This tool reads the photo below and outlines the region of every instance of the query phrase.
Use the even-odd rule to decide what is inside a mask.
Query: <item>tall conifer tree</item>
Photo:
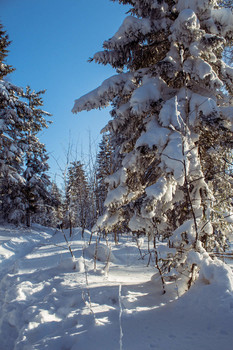
[[[30,226],[32,213],[39,214],[38,207],[38,203],[43,206],[48,198],[46,188],[49,184],[49,180],[47,174],[48,166],[47,162],[48,158],[44,145],[37,139],[37,133],[47,126],[47,122],[45,118],[50,114],[38,108],[43,104],[40,94],[45,92],[43,91],[36,93],[31,91],[28,86],[25,92],[21,89],[5,80],[6,76],[13,71],[12,67],[5,63],[5,59],[7,55],[7,49],[9,44],[8,37],[0,26],[0,76],[2,80],[0,80],[0,168],[0,199],[1,211],[5,219],[11,222],[18,223],[26,223]]]
[[[89,193],[87,179],[84,171],[83,166],[79,161],[74,161],[76,162],[72,162],[68,170],[65,205],[66,209],[65,220],[65,227],[70,228],[70,235],[72,235],[72,227],[82,227],[83,231],[87,226],[88,222],[89,210]]]
[[[23,117],[27,126],[24,132],[23,138],[25,155],[24,156],[24,162],[25,168],[23,175],[25,182],[24,186],[22,190],[23,194],[25,209],[25,218],[24,220],[27,226],[30,226],[33,216],[37,216],[44,211],[43,206],[50,206],[52,203],[52,199],[49,192],[50,181],[47,173],[49,169],[48,162],[48,156],[45,147],[45,145],[40,142],[37,135],[43,128],[47,128],[48,126],[45,118],[51,115],[40,108],[43,104],[41,96],[46,91],[38,91],[40,92],[31,91],[30,87],[27,87],[23,96],[28,102],[28,113],[23,113]]]
[[[107,186],[106,179],[109,175],[113,173],[113,149],[112,147],[110,135],[104,132],[101,143],[99,145],[99,151],[97,155],[96,178],[96,187],[95,191],[96,197],[96,209],[98,213],[98,215],[102,215],[104,211],[104,202],[107,196]]]
[[[230,9],[219,7],[216,0],[119,0],[120,3],[132,5],[131,11],[115,35],[103,44],[104,50],[95,54],[92,60],[102,64],[108,64],[117,69],[118,74],[104,81],[100,87],[75,101],[73,112],[105,107],[110,102],[113,107],[111,114],[112,118],[105,129],[110,132],[114,149],[115,172],[108,179],[108,194],[105,203],[107,212],[97,221],[97,227],[109,231],[126,224],[130,231],[147,234],[150,238],[160,236],[168,240],[168,252],[160,255],[160,272],[176,275],[187,276],[188,288],[192,284],[207,252],[224,248],[227,235],[233,228],[229,228],[230,209],[232,197],[231,169],[233,108],[232,103],[233,69],[222,58],[225,47],[230,46],[233,38],[233,16]]]

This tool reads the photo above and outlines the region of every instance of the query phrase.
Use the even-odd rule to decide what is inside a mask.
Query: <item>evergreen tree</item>
[[[24,185],[24,179],[22,175],[23,169],[23,155],[24,151],[23,144],[21,141],[23,136],[24,123],[18,113],[19,108],[21,111],[25,106],[19,99],[18,95],[19,95],[23,92],[11,84],[2,80],[0,82],[0,104],[1,108],[0,113],[0,171],[1,187],[0,191],[1,199],[1,209],[4,219],[6,219],[16,223],[20,222],[23,212],[23,203],[21,193],[21,189]]]
[[[97,155],[97,159],[96,180],[96,187],[95,191],[96,195],[96,207],[98,215],[102,215],[104,211],[104,202],[106,198],[107,194],[107,185],[105,181],[108,176],[113,173],[113,149],[111,143],[110,135],[106,133],[104,133],[102,137],[101,143],[99,145],[99,149],[100,149]]]
[[[1,80],[7,75],[13,71],[14,71],[14,68],[11,66],[5,63],[5,58],[7,57],[8,51],[7,47],[9,46],[10,42],[8,39],[8,36],[4,30],[2,25],[0,22],[0,80]]]
[[[160,272],[183,276],[186,275],[188,287],[190,287],[203,261],[216,247],[224,248],[227,229],[226,211],[231,205],[232,189],[229,164],[231,164],[233,107],[232,103],[233,69],[224,62],[222,57],[225,47],[231,45],[233,37],[233,16],[230,9],[219,8],[216,0],[119,0],[120,3],[132,5],[131,15],[127,17],[115,35],[103,43],[104,51],[94,54],[93,61],[103,64],[108,64],[117,69],[118,74],[104,81],[100,87],[75,101],[73,112],[104,107],[111,101],[113,107],[111,120],[105,129],[110,132],[114,150],[115,171],[108,179],[108,194],[105,203],[107,207],[105,214],[98,220],[97,227],[110,231],[124,224],[132,231],[145,233],[152,238],[159,236],[168,239],[168,251],[160,258]]]
[[[62,194],[60,190],[55,182],[52,182],[48,188],[47,187],[47,191],[49,194],[49,201],[45,204],[43,200],[39,200],[38,207],[39,205],[40,211],[39,215],[36,215],[34,221],[44,226],[48,227],[61,228],[63,220],[63,201]]]
[[[68,170],[66,194],[66,201],[65,205],[66,209],[65,222],[65,227],[70,229],[70,235],[72,235],[72,227],[82,227],[83,231],[87,226],[88,222],[89,208],[89,194],[88,185],[85,173],[82,164],[78,161],[74,161],[76,162],[72,162]]]
[[[13,202],[18,212],[16,215],[20,214],[21,209],[21,203],[19,195],[19,186],[23,184],[24,180],[20,174],[22,170],[22,150],[19,143],[21,135],[22,122],[19,119],[16,111],[19,102],[18,101],[17,94],[23,92],[13,85],[3,80],[6,76],[14,70],[11,66],[5,63],[5,59],[7,56],[9,43],[8,36],[0,23],[0,102],[0,186],[0,199],[1,213],[5,219],[9,212],[9,206],[10,202]]]
[[[28,108],[27,113],[22,114],[23,117],[27,126],[24,133],[24,138],[20,141],[24,142],[25,159],[24,160],[25,168],[23,175],[25,182],[23,189],[23,194],[25,209],[25,222],[27,226],[31,225],[32,216],[40,215],[44,211],[42,207],[46,206],[50,208],[52,203],[52,199],[48,190],[49,189],[50,181],[47,172],[49,169],[48,162],[48,156],[44,144],[41,143],[37,137],[37,135],[44,127],[48,128],[45,117],[50,116],[50,114],[38,108],[44,104],[40,95],[46,91],[32,92],[28,86],[24,95],[22,96],[28,100]]]
[[[0,80],[0,181],[0,199],[1,209],[4,219],[16,223],[21,223],[26,221],[28,226],[30,225],[32,212],[36,213],[39,201],[48,199],[46,188],[49,184],[48,176],[46,174],[48,167],[47,161],[48,157],[44,145],[40,143],[36,135],[45,127],[47,127],[47,123],[45,119],[49,114],[37,108],[43,104],[40,94],[45,92],[43,91],[36,93],[31,91],[29,87],[23,93],[23,90],[4,80],[7,74],[13,71],[12,67],[4,63],[9,43],[7,35],[0,26],[0,73],[2,80]]]

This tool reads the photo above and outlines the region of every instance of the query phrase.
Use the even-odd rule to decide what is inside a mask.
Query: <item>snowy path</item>
[[[208,285],[194,286],[189,293],[176,300],[173,293],[162,295],[160,282],[150,278],[157,272],[152,266],[146,267],[147,261],[139,260],[139,253],[135,243],[126,238],[117,246],[112,245],[112,261],[107,275],[103,273],[107,266],[103,260],[109,253],[104,245],[100,246],[96,272],[91,256],[95,251],[95,244],[84,251],[83,260],[83,249],[84,243],[78,230],[70,244],[76,260],[72,261],[70,253],[61,233],[53,235],[51,230],[44,230],[38,227],[30,232],[20,232],[10,240],[2,229],[2,242],[5,234],[5,241],[0,248],[0,253],[3,260],[0,265],[1,280],[0,285],[0,350],[125,350],[220,350],[232,350],[233,338],[232,330],[233,322],[233,299],[231,295],[225,294],[216,287]],[[86,233],[86,241],[90,235]],[[75,263],[76,269],[72,269]]]
[[[26,229],[21,232],[17,231],[15,227],[7,226],[8,227],[0,226],[0,280],[6,273],[7,269],[12,269],[12,265],[19,259],[24,256],[28,253],[35,247],[36,247],[44,241],[51,237],[52,230],[46,229],[46,232],[40,228],[34,230],[30,229],[26,230]]]

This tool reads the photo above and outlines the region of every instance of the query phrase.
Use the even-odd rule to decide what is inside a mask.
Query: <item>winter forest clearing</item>
[[[1,253],[0,344],[1,350],[32,349],[91,349],[126,350],[156,349],[202,350],[232,349],[233,301],[232,251],[233,229],[233,159],[232,155],[233,109],[233,17],[231,1],[201,0],[118,0],[119,3],[131,7],[115,35],[103,43],[103,50],[96,53],[89,61],[111,66],[116,74],[106,80],[97,88],[75,100],[72,112],[77,113],[111,106],[110,121],[102,130],[103,136],[95,159],[91,153],[88,165],[72,155],[72,147],[68,145],[66,163],[62,171],[63,185],[59,186],[48,177],[48,155],[45,145],[39,141],[40,132],[49,126],[51,115],[41,109],[43,91],[35,92],[28,86],[25,91],[9,81],[8,76],[14,69],[6,63],[9,42],[7,31],[0,26],[0,105],[0,159]]]

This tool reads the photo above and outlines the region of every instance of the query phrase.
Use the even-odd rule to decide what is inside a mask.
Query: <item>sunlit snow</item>
[[[95,234],[89,246],[90,233],[86,230],[82,239],[81,230],[75,229],[73,238],[68,240],[75,258],[72,258],[61,231],[35,226],[31,229],[19,229],[9,226],[0,226],[0,233],[0,288],[1,292],[0,301],[1,312],[0,317],[0,350],[30,350],[35,349],[66,350],[116,350],[120,349],[129,350],[155,349],[162,350],[209,350],[232,350],[233,299],[232,287],[229,283],[232,278],[231,268],[223,268],[223,262],[217,262],[210,268],[208,259],[203,265],[201,276],[191,290],[184,294],[183,287],[174,282],[166,282],[166,294],[162,294],[161,282],[152,258],[148,267],[149,258],[146,238],[141,237],[138,243],[144,260],[141,256],[135,239],[130,235],[119,236],[119,244],[115,246],[113,237],[109,236],[107,242],[102,238],[98,251]],[[162,255],[166,244],[161,242],[158,251]]]

